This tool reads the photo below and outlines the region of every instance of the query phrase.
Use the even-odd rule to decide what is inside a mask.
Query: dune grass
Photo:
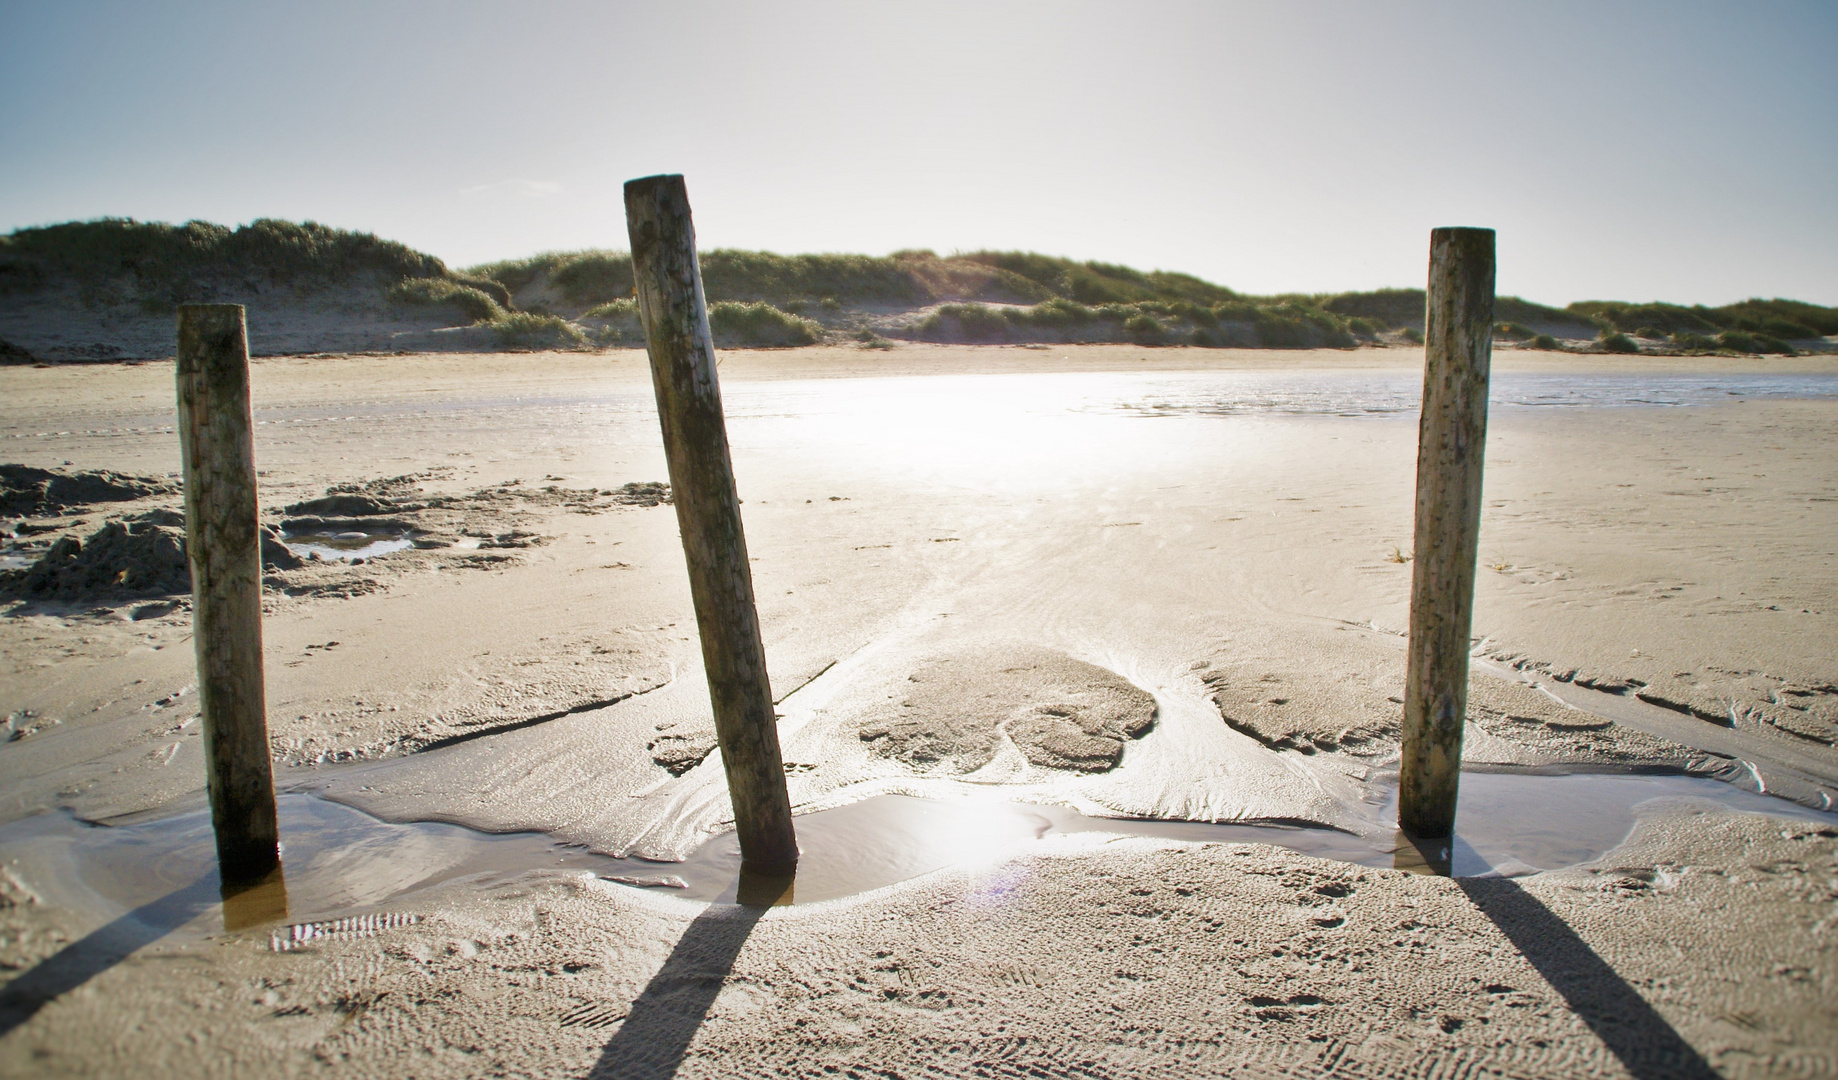
[[[1423,289],[1382,289],[1373,291],[1315,295],[1308,299],[1324,310],[1344,315],[1362,317],[1386,330],[1406,328],[1423,330],[1426,297]],[[1566,310],[1543,305],[1514,296],[1496,297],[1494,315],[1501,325],[1519,328],[1529,337],[1536,333],[1529,324],[1557,327],[1571,327],[1592,332],[1598,327],[1590,318]]]
[[[1349,348],[1359,343],[1344,319],[1333,314],[1288,303],[1260,304],[1241,299],[1208,306],[1187,301],[1147,301],[1085,305],[1069,299],[1057,299],[1030,306],[944,304],[907,328],[909,335],[925,341],[990,344],[1049,342],[1120,343],[1154,345],[1301,347]]]
[[[1032,303],[1064,299],[1087,305],[1122,304],[1150,301],[1214,304],[1239,298],[1237,293],[1190,275],[1160,271],[1146,273],[1118,265],[1018,252],[983,251],[943,257],[927,250],[900,251],[885,257],[842,254],[781,255],[768,252],[714,249],[699,254],[704,289],[709,301],[767,302],[783,310],[809,304],[921,306],[951,300]],[[631,263],[626,252],[589,251],[551,253],[471,267],[467,273],[497,281],[514,293],[545,281],[565,304],[588,308],[632,295]]]
[[[494,332],[500,347],[512,350],[532,350],[576,348],[587,344],[588,338],[578,325],[556,316],[529,312],[510,312],[488,323]]]
[[[1797,301],[1752,299],[1721,307],[1687,306],[1659,302],[1579,301],[1566,309],[1589,318],[1604,330],[1648,336],[1640,332],[1647,329],[1663,335],[1693,334],[1712,336],[1730,332],[1768,338],[1776,343],[1795,340],[1810,340],[1838,332],[1838,310]]]
[[[454,277],[440,259],[366,233],[336,229],[316,223],[261,219],[235,229],[199,220],[174,225],[118,217],[17,230],[0,238],[0,293],[27,291],[55,282],[74,282],[86,303],[136,302],[148,313],[166,313],[176,304],[234,298],[265,286],[326,287],[363,275],[384,286],[407,279]],[[488,296],[502,288],[493,282],[475,282],[470,285]]]
[[[388,291],[387,295],[390,299],[407,304],[423,306],[446,305],[457,309],[472,319],[473,323],[488,323],[503,319],[507,313],[504,307],[476,286],[449,279],[437,278],[415,278],[399,282]]]
[[[723,344],[769,347],[809,344],[857,333],[967,342],[1107,342],[1153,345],[1346,347],[1391,337],[1420,342],[1424,307],[1421,288],[1252,297],[1187,274],[1018,251],[981,250],[943,256],[920,248],[883,256],[776,253],[713,248],[699,256],[712,325]],[[638,343],[631,258],[617,249],[552,252],[452,272],[440,259],[370,234],[263,218],[237,229],[194,220],[181,225],[104,219],[17,230],[0,238],[0,295],[73,284],[85,304],[135,304],[146,314],[164,314],[179,302],[250,299],[270,287],[361,287],[396,303],[449,308],[513,341]],[[1838,333],[1838,309],[1788,299],[1755,299],[1714,307],[1584,300],[1559,309],[1506,295],[1495,300],[1496,336],[1537,346],[1550,336],[1595,337],[1599,348],[1635,347],[1730,353],[1793,352],[1793,344]]]
[[[1638,344],[1626,335],[1621,333],[1604,331],[1598,336],[1597,346],[1600,351],[1621,354],[1635,354],[1641,352]]]
[[[711,301],[767,302],[779,306],[796,301],[820,303],[825,297],[836,301],[922,303],[929,293],[891,257],[827,254],[783,256],[771,253],[716,249],[699,253],[705,295]],[[634,287],[630,257],[624,252],[594,250],[564,253],[551,253],[473,267],[469,273],[499,281],[513,292],[544,279],[567,305],[590,307],[632,296]]]
[[[718,345],[733,347],[777,348],[818,344],[823,338],[823,328],[812,320],[783,311],[768,303],[723,301],[710,304],[708,313],[710,328]]]
[[[709,305],[709,323],[715,342],[720,347],[777,348],[819,344],[824,338],[824,328],[814,321],[761,302],[718,301]],[[600,344],[639,346],[645,343],[636,301],[621,299],[597,305],[581,315],[580,320],[593,340]]]

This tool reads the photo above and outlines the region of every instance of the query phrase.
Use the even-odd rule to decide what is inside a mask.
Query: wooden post
[[[634,179],[624,189],[638,309],[646,339],[676,511],[687,563],[717,733],[745,868],[760,874],[791,874],[798,855],[716,373],[714,355],[685,184],[680,174]]]
[[[1453,831],[1465,718],[1472,612],[1481,504],[1495,281],[1495,233],[1489,228],[1440,228],[1432,231],[1425,332],[1426,352],[1415,509],[1414,560],[1400,777],[1399,828],[1420,837],[1444,837]]]
[[[209,794],[222,880],[226,883],[259,881],[279,865],[278,827],[265,708],[262,652],[259,531],[245,319],[241,304],[180,305],[176,370],[178,419],[182,453],[188,556],[193,584],[195,645]]]

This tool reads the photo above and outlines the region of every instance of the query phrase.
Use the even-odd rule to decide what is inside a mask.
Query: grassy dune
[[[898,340],[976,343],[1118,343],[1215,347],[1340,347],[1420,341],[1425,296],[1420,288],[1252,297],[1186,274],[1013,251],[978,251],[942,256],[924,249],[883,256],[775,253],[714,249],[700,255],[712,329],[721,346],[785,347],[832,341],[885,349]],[[107,219],[18,230],[0,238],[0,305],[56,293],[88,308],[125,307],[144,315],[166,315],[177,303],[344,290],[381,311],[436,311],[456,323],[484,328],[482,341],[506,348],[590,347],[640,344],[630,256],[618,250],[552,252],[453,271],[437,258],[365,233],[266,219],[233,229],[200,221],[177,225]],[[1496,302],[1497,338],[1523,347],[1614,352],[1793,352],[1838,332],[1838,310],[1798,301],[1754,299],[1719,307],[1584,300],[1561,309],[1503,296]]]

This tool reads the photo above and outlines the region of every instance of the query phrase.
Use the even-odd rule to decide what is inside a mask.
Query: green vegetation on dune
[[[1124,343],[1154,345],[1301,347],[1353,348],[1358,342],[1345,317],[1291,303],[1261,304],[1241,299],[1212,305],[1154,300],[1089,306],[1064,298],[1029,306],[994,306],[979,304],[945,304],[907,328],[919,340],[960,343]]]
[[[1605,330],[1634,334],[1649,328],[1671,336],[1683,333],[1710,335],[1728,331],[1780,340],[1809,340],[1838,332],[1838,309],[1783,299],[1766,300],[1757,298],[1715,308],[1698,305],[1689,307],[1659,302],[1637,304],[1614,301],[1579,301],[1567,309],[1589,319]]]
[[[476,323],[502,320],[506,314],[504,306],[479,288],[453,280],[440,278],[416,278],[402,281],[388,291],[389,298],[398,302],[423,306],[448,305],[464,313]]]
[[[1186,274],[1138,271],[1127,267],[1020,252],[983,251],[945,257],[921,249],[884,256],[778,254],[715,249],[699,257],[717,341],[765,347],[816,343],[826,331],[806,313],[846,321],[846,309],[930,310],[901,326],[880,326],[874,335],[969,343],[1100,342],[1288,347],[1350,347],[1393,324],[1337,314],[1308,296],[1254,299]],[[633,291],[629,256],[608,250],[549,254],[473,267],[467,273],[495,280],[531,305],[546,304],[597,325],[593,332],[603,341],[637,342],[636,312],[622,307]],[[1414,301],[1420,319],[1422,293]],[[723,312],[723,304],[747,305]]]
[[[1323,294],[1313,298],[1323,309],[1340,314],[1367,318],[1388,329],[1406,328],[1422,330],[1426,297],[1423,289],[1383,289],[1374,291]],[[1514,296],[1502,296],[1495,299],[1495,318],[1502,323],[1529,329],[1528,324],[1592,331],[1597,327],[1590,318],[1562,309],[1542,305]]]
[[[370,234],[335,229],[312,222],[298,224],[265,218],[234,229],[198,220],[176,225],[114,218],[22,229],[0,238],[0,293],[26,291],[59,281],[72,282],[89,297],[108,298],[130,292],[150,311],[180,303],[214,299],[223,289],[259,285],[324,286],[364,274],[391,283],[409,278],[454,278],[440,259]],[[508,303],[508,294],[494,282],[478,281],[468,285],[501,303]]]
[[[778,348],[818,344],[824,340],[824,328],[814,321],[762,302],[715,301],[708,306],[710,327],[717,347]],[[581,315],[580,320],[593,340],[604,345],[643,345],[636,300],[620,299],[595,306]]]
[[[699,254],[705,293],[710,301],[787,303],[831,297],[856,302],[924,303],[929,295],[925,288],[892,257],[826,254],[785,256],[770,253],[713,249]],[[552,253],[473,267],[468,273],[496,280],[515,293],[534,283],[546,282],[565,306],[591,307],[631,296],[634,287],[629,253],[598,250],[578,252]]]
[[[717,345],[727,345],[731,347],[786,347],[817,344],[823,340],[823,327],[812,320],[787,313],[765,302],[718,301],[709,306],[710,327]]]
[[[713,249],[699,256],[713,335],[721,347],[788,347],[843,340],[885,349],[898,339],[971,343],[1105,343],[1215,347],[1346,348],[1366,343],[1421,343],[1425,297],[1420,288],[1252,297],[1191,275],[1018,251],[981,250],[945,256],[916,248],[887,255],[805,254]],[[365,233],[266,219],[235,228],[194,221],[179,225],[105,219],[17,230],[0,238],[0,299],[35,293],[49,301],[164,316],[177,303],[202,300],[266,302],[262,297],[341,288],[340,305],[373,298],[351,310],[393,324],[388,307],[435,309],[491,332],[484,338],[509,349],[641,345],[630,254],[612,249],[552,252],[452,271],[440,259]],[[1495,301],[1495,337],[1525,348],[1623,352],[1782,353],[1838,331],[1838,309],[1798,301],[1753,299],[1718,307],[1585,300],[1560,309],[1505,295]]]
[[[633,282],[630,255],[624,252],[594,249],[567,253],[544,253],[520,259],[500,261],[470,268],[465,272],[471,276],[497,281],[514,294],[533,284],[546,283],[569,305],[586,307],[632,296]]]
[[[952,257],[957,260],[985,265],[1012,274],[1055,296],[1088,305],[1131,303],[1146,301],[1183,301],[1210,304],[1238,299],[1236,292],[1189,275],[1160,271],[1146,273],[1124,266],[1094,261],[1084,262],[1026,252],[977,251]]]
[[[782,255],[766,252],[714,249],[699,254],[705,292],[710,301],[766,302],[782,308],[832,299],[845,304],[869,304],[914,307],[945,301],[1028,303],[1065,299],[1088,305],[1152,301],[1212,304],[1238,299],[1237,293],[1189,275],[1159,271],[1147,273],[1120,266],[1019,252],[979,252],[943,257],[926,250],[901,251],[885,257],[841,254]],[[586,308],[632,295],[630,256],[622,252],[591,250],[551,253],[471,267],[468,274],[497,281],[514,293],[545,282],[564,305]]]
[[[587,343],[587,335],[575,324],[556,316],[529,312],[511,312],[491,321],[490,325],[499,345],[507,349],[561,349],[578,347]]]

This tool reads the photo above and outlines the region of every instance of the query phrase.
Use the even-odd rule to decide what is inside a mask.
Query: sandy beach
[[[286,912],[226,913],[188,845],[157,867],[161,825],[204,806],[188,601],[69,592],[13,600],[0,624],[0,823],[0,881],[0,1072],[34,1076],[257,1072],[267,1075],[1184,1075],[1819,1076],[1836,1070],[1838,863],[1838,361],[1828,358],[1623,357],[1496,351],[1465,769],[1512,778],[1447,877],[1415,873],[1388,817],[1397,761],[1421,351],[906,346],[723,352],[720,373],[794,811],[813,820],[898,795],[949,803],[934,864],[888,869],[764,910],[610,880],[645,859],[660,878],[731,824],[651,395],[643,352],[258,357],[252,370],[263,520],[295,545],[363,524],[395,549],[271,570],[264,599],[269,723],[279,788],[370,837],[365,860],[304,839],[288,851]],[[5,368],[0,460],[40,469],[176,478],[170,363]],[[31,517],[14,552],[176,508],[170,492]],[[1137,820],[1258,826],[1229,840],[1131,830]],[[478,863],[454,856],[467,834],[531,834]],[[1678,785],[1610,797],[1576,774]],[[1008,829],[1012,804],[1079,818]],[[1566,842],[1564,813],[1619,823]],[[894,843],[868,829],[839,833],[838,852]],[[148,836],[91,858],[85,835]]]

